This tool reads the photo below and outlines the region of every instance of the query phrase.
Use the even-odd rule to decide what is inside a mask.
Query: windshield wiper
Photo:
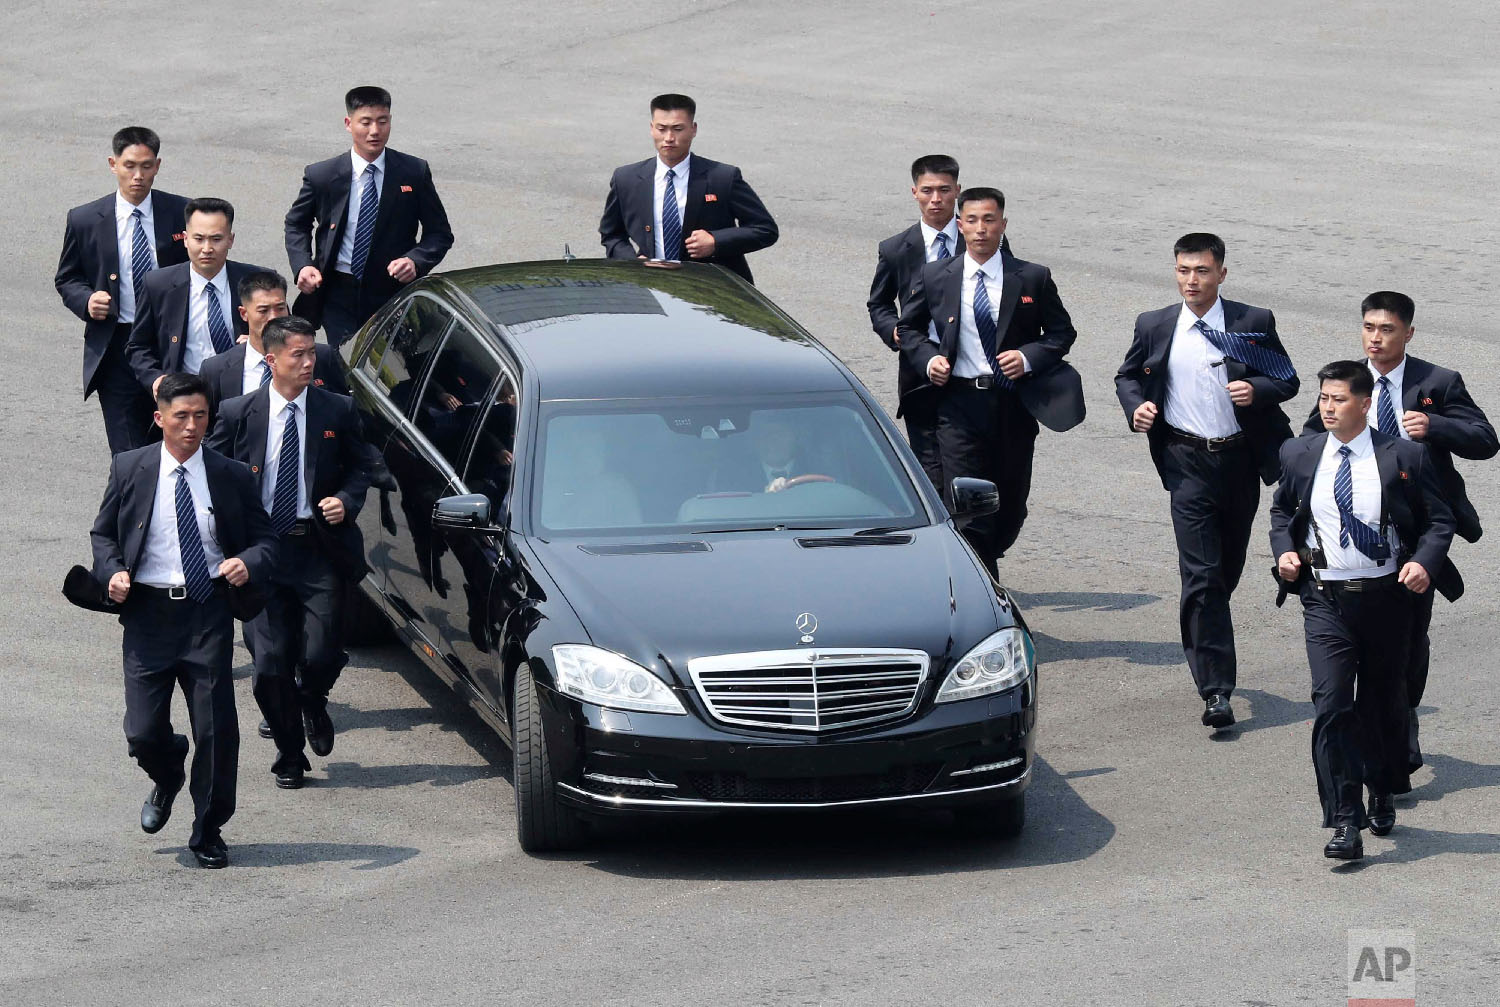
[[[916,526],[896,526],[884,526],[858,530],[853,533],[855,536],[866,537],[882,536],[900,532],[907,532],[913,530]]]
[[[712,534],[728,534],[752,532],[766,532],[787,530],[787,525],[754,526],[727,528],[695,530],[691,533],[697,535]]]

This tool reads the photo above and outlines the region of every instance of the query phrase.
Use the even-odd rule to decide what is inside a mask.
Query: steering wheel
[[[821,482],[822,483],[834,483],[838,481],[827,474],[807,473],[786,480],[783,487],[785,489],[809,483]]]

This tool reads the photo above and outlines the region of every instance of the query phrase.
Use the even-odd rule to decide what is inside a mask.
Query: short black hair
[[[1320,387],[1324,381],[1340,381],[1348,383],[1351,393],[1357,397],[1369,398],[1373,396],[1374,380],[1365,361],[1340,360],[1329,363],[1317,372]]]
[[[940,154],[929,154],[918,158],[911,164],[911,174],[914,185],[923,174],[933,174],[950,176],[954,182],[958,183],[960,167],[956,159],[948,155]]]
[[[1222,239],[1214,234],[1206,232],[1191,232],[1180,237],[1174,245],[1173,252],[1174,258],[1184,254],[1210,253],[1218,265],[1222,266],[1225,261],[1226,248]]]
[[[692,98],[686,95],[677,93],[666,93],[655,96],[650,103],[650,109],[653,113],[658,110],[665,111],[671,111],[684,110],[688,113],[690,120],[695,120],[696,112],[696,103]]]
[[[1415,307],[1413,299],[1407,295],[1394,291],[1376,291],[1367,296],[1361,304],[1361,316],[1373,311],[1386,311],[1399,317],[1403,324],[1410,327],[1414,319]]]
[[[233,227],[234,217],[234,207],[226,200],[215,197],[198,197],[190,200],[186,203],[184,215],[184,223],[189,222],[195,213],[216,214],[225,214],[229,226]]]
[[[360,108],[371,107],[391,109],[392,100],[389,91],[381,87],[365,85],[352,88],[345,95],[346,114],[351,115]]]
[[[201,395],[208,400],[208,386],[201,377],[190,373],[178,372],[165,375],[156,389],[155,398],[158,406],[165,406],[179,398],[195,395]]]
[[[291,335],[303,335],[315,339],[316,329],[310,321],[298,315],[287,315],[272,319],[267,323],[262,333],[262,344],[266,353],[285,346]]]
[[[112,138],[112,147],[113,155],[117,157],[121,155],[126,148],[135,145],[144,145],[150,149],[154,157],[159,155],[160,147],[160,140],[158,135],[152,130],[146,127],[138,126],[127,126],[117,131]]]
[[[247,304],[256,291],[278,291],[285,295],[288,289],[287,281],[277,272],[270,270],[257,270],[242,277],[238,284],[236,293],[241,304]]]
[[[957,208],[961,211],[966,203],[976,201],[995,201],[999,210],[1003,213],[1005,206],[1005,197],[999,189],[991,187],[973,187],[963,190],[959,195],[957,201]]]

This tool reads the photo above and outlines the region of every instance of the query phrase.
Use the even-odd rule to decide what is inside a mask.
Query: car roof
[[[508,343],[531,365],[543,400],[708,396],[849,390],[850,380],[819,343],[752,286],[719,267],[695,263],[663,265],[636,260],[561,260],[502,264],[442,273],[440,278],[459,290],[505,335]]]

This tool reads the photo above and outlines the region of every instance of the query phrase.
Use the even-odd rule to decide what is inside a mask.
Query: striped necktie
[[[1378,531],[1361,521],[1354,513],[1353,504],[1351,449],[1346,445],[1341,445],[1338,449],[1341,461],[1334,480],[1334,492],[1335,502],[1340,514],[1340,528],[1339,539],[1341,547],[1347,548],[1352,540],[1355,549],[1377,563],[1390,558],[1390,546]]]
[[[277,470],[271,513],[271,522],[276,533],[283,536],[291,531],[297,519],[299,492],[300,451],[296,421],[297,405],[289,402],[285,408],[286,420],[278,449]]]
[[[949,258],[951,255],[948,245],[948,236],[944,232],[939,232],[934,239],[935,250],[934,257],[934,261],[937,261]]]
[[[682,256],[682,229],[675,187],[675,170],[669,168],[666,173],[661,211],[662,227],[663,258],[667,260],[680,260]]]
[[[201,603],[207,601],[212,593],[212,579],[208,568],[197,519],[196,510],[191,490],[188,483],[186,466],[179,465],[172,474],[177,478],[174,497],[180,557],[187,593],[195,601]]]
[[[131,256],[132,282],[137,313],[144,300],[144,284],[146,275],[156,266],[150,243],[144,230],[142,212],[138,207],[132,210],[132,252]]]
[[[259,387],[265,387],[271,381],[271,371],[268,363],[263,357],[258,366],[261,370],[259,381]]]
[[[1393,399],[1391,385],[1387,376],[1381,376],[1377,383],[1380,389],[1380,396],[1377,408],[1377,424],[1380,432],[1395,437],[1400,437],[1400,427],[1393,404]]]
[[[353,249],[351,259],[351,268],[356,279],[362,279],[368,256],[371,241],[378,213],[379,198],[376,183],[377,170],[373,164],[367,164],[363,173],[363,181]]]
[[[1014,388],[1014,383],[1002,373],[997,361],[998,347],[998,333],[997,324],[991,313],[991,302],[987,291],[986,274],[980,269],[974,273],[974,291],[972,304],[975,325],[986,361],[991,369],[995,385],[1004,388]]]
[[[225,318],[215,285],[209,282],[204,288],[207,301],[207,325],[214,353],[219,354],[228,352],[234,345],[234,338]]]
[[[1194,325],[1209,342],[1226,355],[1267,376],[1285,381],[1295,378],[1295,370],[1289,358],[1282,353],[1261,346],[1258,341],[1265,338],[1265,333],[1248,333],[1228,332],[1210,327],[1200,318]]]

